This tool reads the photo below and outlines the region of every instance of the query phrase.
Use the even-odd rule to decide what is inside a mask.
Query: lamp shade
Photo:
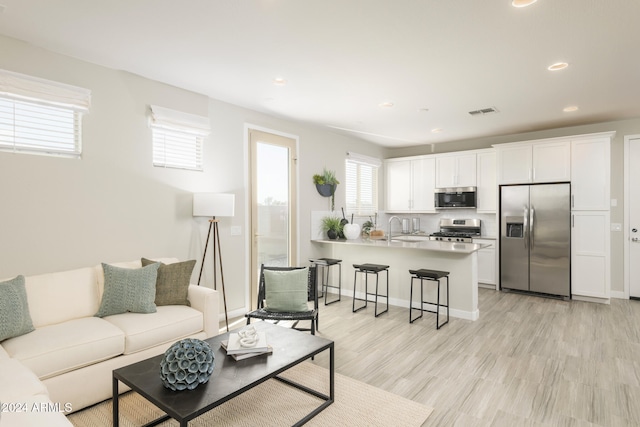
[[[193,216],[219,217],[230,217],[234,216],[235,195],[228,193],[193,193]]]

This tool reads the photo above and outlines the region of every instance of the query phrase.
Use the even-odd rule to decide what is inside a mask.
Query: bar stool
[[[423,316],[423,312],[427,311],[436,314],[436,329],[438,329],[449,322],[449,272],[443,271],[423,269],[409,271],[411,275],[410,308],[410,323],[412,323]],[[436,309],[434,310],[429,310],[424,308],[424,304],[435,304],[432,302],[424,301],[423,280],[435,282],[437,283],[437,302],[435,303]],[[414,280],[419,278],[420,282],[420,309],[413,308],[413,294]],[[440,303],[440,287],[442,278],[446,278],[446,305]],[[439,315],[440,307],[446,307],[446,321],[440,325],[439,321]],[[420,310],[420,315],[414,318],[412,316],[412,310]]]
[[[321,281],[321,293],[320,297],[324,296],[324,305],[329,305],[336,302],[341,301],[341,264],[342,260],[329,258],[318,258],[308,260],[317,266],[317,271],[322,272]],[[339,270],[338,286],[329,284],[330,267],[334,266],[338,264]],[[328,288],[338,289],[338,298],[331,301],[327,301]]]
[[[354,281],[353,304],[352,312],[356,312],[367,307],[368,297],[370,295],[375,295],[375,308],[374,313],[376,317],[388,311],[389,307],[388,298],[389,300],[389,278],[388,265],[370,264],[355,264],[352,266],[356,269],[354,273]],[[356,292],[357,276],[359,272],[365,275],[365,295],[364,299],[356,297]],[[386,272],[386,295],[379,294],[379,289],[378,285],[379,279],[378,273],[383,271]],[[376,274],[376,288],[375,293],[368,293],[368,278],[369,274]],[[378,296],[386,298],[386,308],[384,311],[378,312]],[[355,300],[364,301],[364,305],[360,307],[355,308]]]

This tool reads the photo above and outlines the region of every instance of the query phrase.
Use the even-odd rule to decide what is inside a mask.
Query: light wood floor
[[[372,303],[365,311],[351,313],[351,299],[343,297],[341,302],[320,308],[320,335],[335,341],[337,372],[435,408],[424,426],[640,426],[640,301],[612,300],[611,305],[557,300],[479,289],[480,320],[474,322],[451,318],[450,323],[436,331],[434,314],[425,313],[425,317],[409,325],[408,309],[391,306],[390,312],[374,319]],[[328,368],[328,356],[320,355],[314,362]]]

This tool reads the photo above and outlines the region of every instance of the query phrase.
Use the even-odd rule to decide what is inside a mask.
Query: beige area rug
[[[335,402],[311,420],[305,425],[334,427],[341,426],[401,426],[405,427],[421,426],[432,412],[431,408],[339,374],[335,374]],[[290,426],[301,419],[320,404],[321,400],[299,390],[272,379],[206,413],[190,422],[189,426]],[[120,425],[124,427],[140,426],[164,414],[135,392],[129,392],[120,396]],[[329,381],[328,370],[307,362],[296,366],[285,372],[283,376],[322,392],[328,395]],[[112,426],[112,405],[110,400],[67,416],[75,427],[89,427]],[[164,427],[177,426],[178,422],[174,420],[168,420],[159,425]]]

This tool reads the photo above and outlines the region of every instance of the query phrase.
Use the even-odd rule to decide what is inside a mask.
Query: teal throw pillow
[[[188,260],[190,261],[179,262],[168,264],[160,263],[157,276],[155,302],[156,306],[175,305],[190,305],[188,298],[188,290],[192,272],[197,260]],[[141,258],[142,266],[146,266],[156,262],[145,258]]]
[[[0,282],[0,341],[10,338],[19,336],[33,331],[34,327],[30,316],[25,286],[25,280],[24,276],[20,275],[15,278],[4,282]]]
[[[265,299],[265,310],[275,312],[299,312],[310,311],[307,304],[308,268],[286,271],[264,270],[265,288],[266,292]]]
[[[151,313],[156,312],[156,306],[154,302],[157,276],[157,272],[160,264],[156,263],[141,268],[135,269],[121,268],[102,263],[104,274],[104,291],[99,309],[95,316],[102,317],[128,312],[141,313]]]

